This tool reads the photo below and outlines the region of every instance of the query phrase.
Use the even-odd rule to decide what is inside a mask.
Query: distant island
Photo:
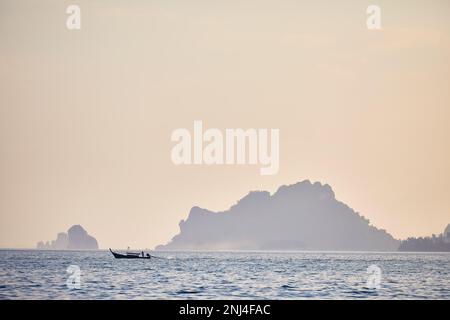
[[[86,230],[82,226],[78,225],[74,225],[66,233],[64,232],[58,233],[56,240],[45,242],[41,241],[37,243],[37,249],[44,250],[94,250],[98,249],[98,243],[96,239],[88,234]]]
[[[401,243],[385,231],[370,225],[369,220],[359,214],[345,204],[337,200],[333,191],[329,185],[305,180],[295,184],[281,187],[272,195],[266,191],[255,191],[251,192],[226,211],[220,212],[215,212],[197,207],[192,208],[187,219],[180,222],[180,233],[174,237],[168,244],[156,246],[155,250],[317,250],[350,251],[396,251]]]
[[[443,233],[437,236],[433,235],[430,237],[421,237],[417,238],[411,237],[407,239],[402,241],[399,248],[399,251],[422,252],[450,252],[450,223],[446,228]]]

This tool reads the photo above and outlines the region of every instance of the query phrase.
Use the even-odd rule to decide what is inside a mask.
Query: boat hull
[[[109,249],[113,256],[117,259],[149,259],[152,257],[150,256],[145,256],[133,255],[129,255],[117,253]]]

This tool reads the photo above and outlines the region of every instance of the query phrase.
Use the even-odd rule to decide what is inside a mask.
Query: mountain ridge
[[[329,185],[318,182],[312,183],[308,180],[289,185],[282,185],[272,195],[267,191],[251,191],[245,196],[240,199],[227,210],[216,212],[196,206],[192,207],[187,218],[180,221],[180,233],[176,235],[167,244],[157,246],[155,250],[331,250],[354,251],[397,251],[400,242],[393,238],[389,233],[370,224],[369,220],[364,217],[344,203],[336,199],[334,192]]]

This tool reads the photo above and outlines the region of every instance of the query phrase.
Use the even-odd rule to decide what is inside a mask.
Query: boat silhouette
[[[119,259],[151,259],[151,255],[147,253],[147,254],[144,255],[144,253],[131,252],[127,252],[124,254],[118,253],[111,250],[111,248],[109,248],[110,251],[114,257],[114,258]]]

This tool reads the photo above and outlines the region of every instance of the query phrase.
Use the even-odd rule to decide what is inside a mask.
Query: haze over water
[[[255,298],[266,299],[450,299],[450,253],[353,253],[331,252],[166,252],[158,252],[157,255],[166,259],[138,260],[115,260],[108,251],[81,252],[75,251],[0,250],[0,299],[251,299]],[[367,267],[374,264],[383,270],[379,289],[367,289]],[[81,289],[68,289],[66,282],[70,274],[65,271],[70,265],[78,265],[81,270]]]

